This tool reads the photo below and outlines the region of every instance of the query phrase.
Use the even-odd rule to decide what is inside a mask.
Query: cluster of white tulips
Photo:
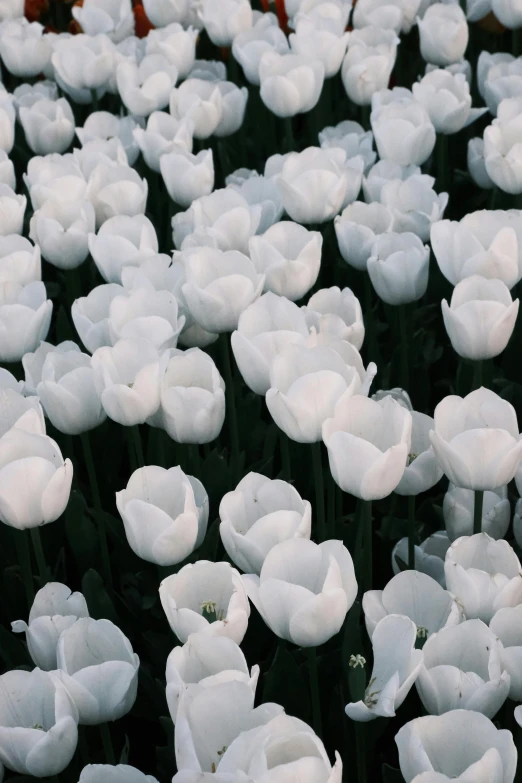
[[[0,618],[0,781],[21,775],[68,783],[337,783],[390,783],[514,783],[522,731],[522,444],[516,412],[521,396],[518,313],[522,266],[522,0],[164,0],[84,0],[79,2],[0,0],[0,522],[0,570],[5,588]],[[169,746],[153,762],[160,716]],[[305,691],[304,721],[291,710],[300,690]]]

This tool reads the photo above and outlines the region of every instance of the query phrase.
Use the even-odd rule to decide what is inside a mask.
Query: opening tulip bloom
[[[318,103],[324,83],[325,71],[324,65],[319,59],[297,54],[287,53],[280,54],[274,50],[264,52],[259,62],[260,96],[267,108],[275,115],[282,118],[291,118],[297,114],[311,111]]]
[[[416,624],[418,637],[425,638],[445,627],[458,625],[462,618],[461,610],[452,595],[442,588],[439,583],[428,575],[415,570],[403,571],[392,578],[383,590],[371,590],[364,593],[362,602],[367,632],[371,638],[377,625],[383,617],[393,614],[409,617]]]
[[[264,276],[264,289],[294,301],[301,299],[315,284],[320,270],[323,239],[320,232],[307,230],[304,226],[288,221],[273,224],[262,236],[253,236],[249,242],[249,251],[250,257],[257,271]]]
[[[371,123],[379,156],[383,159],[387,159],[402,166],[407,166],[411,164],[422,165],[432,153],[435,145],[436,135],[435,130],[427,112],[421,105],[411,100],[404,101],[398,100],[380,106],[372,104]]]
[[[380,198],[382,203],[388,208],[393,217],[393,231],[401,233],[410,232],[415,234],[424,242],[429,241],[431,225],[442,219],[448,202],[448,193],[437,194],[433,188],[429,178],[424,175],[413,175],[404,181],[398,179],[387,182],[383,185]]]
[[[348,44],[348,50],[342,64],[342,79],[345,90],[349,99],[358,105],[366,106],[371,103],[373,94],[378,91],[387,88],[396,59],[398,39],[391,30],[383,30],[371,27],[366,30],[358,30],[351,33]]]
[[[309,539],[311,534],[311,506],[309,502],[302,499],[292,485],[280,480],[271,480],[258,473],[250,472],[240,481],[235,490],[229,492],[222,498],[219,509],[221,539],[228,555],[237,567],[246,573],[259,575],[264,561],[273,547],[282,541],[294,538],[302,538]]]
[[[373,376],[373,369],[370,365],[363,383],[355,363],[358,353],[349,343],[335,340],[329,345],[304,346],[297,343],[287,345],[278,352],[270,365],[270,387],[266,393],[266,404],[277,426],[293,440],[303,443],[314,443],[320,441],[323,424],[333,414],[338,402],[355,394],[360,394]]]
[[[159,166],[164,183],[171,199],[184,208],[189,207],[195,199],[208,195],[212,192],[214,185],[214,169],[213,154],[211,149],[201,151],[195,155],[183,150],[166,153],[161,156]]]
[[[522,622],[522,603],[514,607],[508,607],[498,610],[490,621],[490,631],[500,639],[503,646],[500,653],[501,663],[511,677],[509,698],[518,702],[522,700]]]
[[[414,565],[416,570],[430,576],[438,582],[442,587],[446,588],[446,581],[444,569],[444,561],[447,550],[451,543],[445,531],[437,531],[419,544],[414,546]],[[408,563],[408,538],[404,537],[399,540],[392,551],[392,570],[395,575],[399,574],[404,567],[401,563]]]
[[[16,423],[14,427],[0,438],[0,520],[9,526],[21,529],[32,528],[55,521],[64,511],[68,503],[72,481],[73,469],[70,459],[64,460],[58,446],[42,429],[41,417],[36,410],[29,410]]]
[[[411,721],[401,728],[395,738],[398,749],[400,768],[406,783],[444,783],[451,780],[471,780],[475,783],[513,783],[517,764],[517,751],[510,731],[497,729],[487,717],[475,711],[458,709],[450,711],[440,716],[424,716]],[[436,778],[435,769],[440,774]]]
[[[146,339],[160,351],[175,348],[180,333],[185,323],[185,316],[178,317],[178,303],[174,294],[166,290],[154,291],[151,286],[147,285],[130,291],[128,295],[122,294],[113,298],[109,308],[109,328],[112,344],[116,344],[119,339]]]
[[[360,302],[350,288],[333,287],[316,291],[303,309],[307,323],[310,329],[315,328],[318,334],[326,334],[344,341],[350,342],[357,350],[361,349],[364,338],[365,330]]]
[[[208,496],[201,482],[196,478],[185,475],[179,466],[167,470],[158,466],[147,466],[134,471],[125,489],[116,493],[116,505],[123,521],[128,543],[138,557],[161,566],[172,566],[184,560],[203,542],[208,522]]]
[[[147,54],[139,63],[130,59],[123,60],[116,67],[116,81],[121,100],[130,113],[140,117],[148,116],[153,112],[163,109],[169,104],[170,94],[178,78],[177,68],[162,54]]]
[[[451,543],[462,536],[471,536],[473,532],[474,502],[474,491],[460,488],[450,483],[449,487],[444,497],[443,506],[443,513],[446,530]],[[507,494],[507,487],[501,487],[493,491],[484,491],[481,526],[482,532],[486,533],[492,538],[496,540],[504,538],[509,527],[511,516],[511,509]]]
[[[394,717],[397,709],[401,706],[418,676],[423,663],[423,651],[415,649],[417,628],[414,622],[407,617],[391,613],[379,621],[373,633],[372,642],[374,663],[372,673],[363,700],[346,704],[345,711],[348,717],[356,721],[367,722],[378,717]]]
[[[157,779],[153,776],[145,775],[134,767],[124,764],[113,765],[99,764],[87,764],[82,771],[78,783],[158,783]]]
[[[468,619],[478,618],[488,623],[499,609],[522,603],[522,569],[518,558],[510,545],[504,540],[496,541],[484,532],[468,537],[464,536],[453,542],[446,553],[445,566],[446,581],[448,590],[455,595]]]
[[[46,261],[61,269],[69,270],[74,269],[84,262],[89,252],[88,243],[88,234],[95,232],[95,214],[92,205],[89,201],[63,201],[49,200],[38,210],[31,217],[29,234],[32,240],[40,246],[42,254]]]
[[[420,46],[420,52],[426,62],[441,66],[446,66],[460,61],[463,57],[468,44],[469,32],[466,16],[460,6],[450,6],[443,3],[435,3],[429,6],[422,19],[418,17],[417,21],[419,30]]]
[[[168,577],[161,582],[159,589],[161,603],[171,628],[181,643],[185,643],[192,632],[204,632],[212,636],[227,636],[238,644],[242,641],[247,629],[250,607],[240,574],[226,562],[213,562],[205,560],[199,560],[194,564],[185,565],[179,572]]]
[[[170,114],[179,121],[184,119],[192,123],[194,139],[206,139],[213,134],[222,118],[223,114],[223,103],[221,93],[216,82],[190,77],[177,88],[171,89],[169,107]]]
[[[411,411],[412,421],[411,448],[403,476],[394,491],[399,495],[415,496],[432,488],[443,477],[443,471],[439,465],[430,441],[429,434],[434,425],[434,419],[420,412]]]
[[[387,207],[376,202],[365,204],[364,202],[356,201],[345,208],[342,213],[334,219],[335,230],[341,255],[346,263],[355,268],[362,271],[366,270],[368,260],[372,254],[372,248],[376,239],[382,235],[391,231],[393,226],[393,216]]]
[[[71,318],[83,344],[88,351],[94,353],[99,347],[110,346],[112,342],[109,329],[109,314],[111,301],[124,292],[123,286],[114,283],[108,283],[92,289],[88,295],[75,300],[71,307]]]
[[[489,279],[474,275],[458,283],[453,292],[450,306],[444,298],[442,302],[442,310],[445,327],[454,350],[464,358],[474,360],[490,359],[500,354],[506,347],[513,332],[519,308],[519,299],[513,301],[508,288],[501,280]]]
[[[404,472],[411,444],[412,417],[410,413],[388,395],[378,402],[361,395],[341,398],[335,408],[333,417],[326,420],[322,429],[323,439],[327,447],[332,476],[342,490],[364,500],[375,500],[383,498],[390,494],[398,484]]]
[[[57,654],[58,669],[54,674],[61,682],[74,702],[79,714],[79,723],[85,725],[95,725],[119,719],[131,709],[136,698],[138,680],[139,658],[133,651],[128,639],[117,626],[107,619],[97,620],[88,617],[81,618],[62,633],[58,641]]]
[[[145,213],[148,193],[148,181],[140,177],[136,170],[126,165],[111,165],[100,162],[95,168],[89,178],[87,194],[95,209],[97,226],[101,227],[104,222],[112,217],[121,215],[133,217]]]
[[[24,285],[14,282],[6,282],[0,283],[0,361],[9,363],[20,361],[25,354],[36,349],[40,342],[46,338],[49,329],[53,307],[52,302],[47,296],[45,287],[42,282],[37,281]]]
[[[97,0],[85,0],[81,6],[75,4],[72,8],[72,15],[87,36],[95,36],[101,33],[107,34],[112,41],[118,43],[134,33],[134,16],[132,12],[131,0],[104,0],[103,5]]]
[[[351,556],[341,541],[332,540],[317,544],[302,538],[292,538],[275,545],[269,552],[263,563],[259,577],[253,574],[243,575],[243,581],[249,597],[268,626],[276,636],[303,647],[314,647],[324,643],[338,632],[357,594],[357,584]]]
[[[427,111],[437,133],[448,134],[453,134],[472,123],[486,112],[487,108],[477,109],[472,109],[469,83],[462,73],[453,74],[443,69],[435,69],[424,76],[420,82],[413,84],[412,91],[415,98]]]
[[[522,158],[519,141],[522,125],[522,96],[502,100],[498,107],[498,117],[484,130],[484,158],[487,173],[496,186],[507,193],[516,194],[522,193]]]
[[[192,134],[193,126],[189,120],[176,120],[166,112],[158,111],[151,113],[147,121],[146,129],[137,126],[133,132],[134,137],[139,146],[147,166],[153,171],[160,172],[160,161],[162,156],[171,153],[191,152],[193,144]]]
[[[288,53],[289,49],[287,38],[279,27],[276,15],[267,11],[258,18],[250,29],[241,32],[236,35],[232,43],[232,52],[234,57],[241,66],[246,78],[251,84],[259,85],[260,81],[259,72],[259,65],[263,54],[267,51],[274,51],[280,54]]]
[[[390,232],[381,235],[375,241],[372,247],[371,255],[367,263],[367,268],[373,287],[380,298],[388,304],[396,306],[419,300],[425,294],[428,284],[430,251],[428,246],[423,244],[417,235],[409,232],[403,233]]]
[[[376,153],[373,149],[373,134],[369,131],[365,131],[359,123],[349,120],[345,120],[332,127],[325,127],[318,135],[321,148],[325,148],[340,147],[346,151],[347,160],[358,155],[362,156],[365,164],[365,171],[371,167],[375,162],[376,158]]]
[[[190,634],[188,641],[182,646],[175,647],[167,658],[166,669],[166,698],[172,720],[175,724],[180,699],[189,685],[194,684],[207,688],[212,687],[222,682],[238,681],[247,684],[255,695],[260,670],[257,664],[249,671],[247,662],[241,648],[232,640],[226,637],[212,637],[202,633]]]
[[[97,97],[101,97],[114,77],[115,59],[115,47],[106,35],[91,36],[81,34],[61,40],[55,45],[52,56],[52,62],[55,76],[62,89],[71,95],[72,99],[80,97],[80,103],[89,103],[92,99],[91,90],[97,91]],[[77,96],[78,91],[81,95]]]
[[[11,625],[14,633],[24,633],[29,652],[35,665],[45,671],[51,671],[57,669],[57,644],[61,633],[75,623],[79,617],[88,617],[89,613],[84,596],[78,592],[73,593],[66,585],[56,582],[49,582],[41,589],[37,593],[29,614],[28,624],[22,620],[14,621]]]
[[[41,778],[58,774],[66,768],[75,753],[78,737],[77,721],[78,715],[75,707],[65,689],[53,676],[37,668],[30,672],[14,670],[0,676],[0,687],[2,694],[2,703],[0,713],[0,762],[16,773]]]
[[[121,283],[121,272],[124,266],[138,266],[158,253],[158,242],[155,229],[150,220],[144,215],[138,215],[131,217],[124,215],[118,215],[107,220],[100,229],[97,235],[90,234],[88,240],[89,250],[98,269],[104,280],[110,283]]]
[[[519,437],[516,413],[512,405],[490,390],[482,387],[463,398],[456,395],[447,396],[436,407],[434,417],[434,429],[429,434],[439,464],[451,482],[457,486],[474,490],[493,490],[509,483],[516,473],[522,454],[522,442]]]

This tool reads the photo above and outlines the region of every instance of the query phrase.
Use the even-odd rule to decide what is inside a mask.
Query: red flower
[[[135,3],[134,6],[133,11],[135,19],[135,33],[138,38],[143,38],[147,36],[150,30],[155,29],[153,24],[152,24],[147,16],[143,6],[141,3]]]
[[[31,22],[39,21],[42,14],[48,11],[49,5],[49,0],[25,0],[25,4],[24,13],[26,18]]]

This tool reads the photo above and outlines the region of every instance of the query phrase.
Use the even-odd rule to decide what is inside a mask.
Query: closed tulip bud
[[[337,339],[349,342],[359,351],[362,346],[365,332],[360,302],[349,288],[340,289],[335,286],[328,289],[321,289],[312,296],[304,309],[307,325],[316,329],[317,333],[331,335],[333,339]]]
[[[172,566],[184,560],[202,543],[206,532],[208,517],[208,496],[202,484],[194,477],[185,475],[179,466],[167,470],[157,466],[141,467],[133,473],[125,489],[116,493],[116,504],[123,521],[128,542],[138,557],[161,566]]]
[[[247,201],[251,209],[256,210],[260,208],[261,214],[257,234],[263,234],[281,219],[284,211],[281,194],[276,182],[264,176],[260,176],[256,174],[246,179],[239,184],[231,181],[229,176],[226,181],[227,188],[235,190]]]
[[[447,588],[451,591],[462,606],[465,616],[469,619],[478,618],[487,624],[499,609],[517,605],[522,602],[522,583],[521,566],[518,558],[510,545],[504,540],[496,541],[485,533],[468,536],[463,536],[452,543],[446,554],[445,569]]]
[[[16,773],[40,778],[57,775],[66,768],[75,753],[78,737],[77,721],[78,717],[76,709],[64,687],[52,675],[37,668],[30,672],[19,670],[9,671],[0,677],[3,708],[0,720],[0,762]]]
[[[0,229],[0,236],[6,236],[12,234],[22,234],[23,230],[23,223],[27,200],[26,196],[17,195],[8,185],[0,184],[0,211],[2,218]]]
[[[519,299],[513,301],[508,288],[501,280],[489,279],[474,275],[458,283],[453,292],[450,305],[443,299],[442,310],[445,327],[454,350],[464,358],[475,360],[489,359],[498,355],[505,349],[514,329],[519,307]]]
[[[114,74],[115,60],[115,47],[107,36],[103,34],[93,37],[81,34],[60,42],[55,46],[52,56],[52,63],[56,77],[67,93],[70,89],[73,99],[75,91],[99,91],[103,94]]]
[[[340,69],[346,52],[349,38],[348,34],[338,35],[327,30],[317,29],[312,22],[302,19],[296,24],[296,33],[290,34],[289,40],[292,51],[298,55],[307,56],[312,52],[315,58],[322,62],[325,72],[325,79],[335,76]]]
[[[256,270],[265,276],[265,289],[294,301],[302,298],[316,282],[319,273],[321,261],[322,235],[318,232],[310,231],[296,223],[285,221],[271,226],[262,236],[252,237],[249,242],[249,253]]]
[[[24,394],[37,396],[37,386],[42,380],[42,376],[43,366],[49,353],[63,354],[73,352],[79,352],[78,346],[73,341],[64,341],[56,345],[43,341],[41,341],[36,349],[32,352],[28,352],[21,358],[25,376],[23,387]],[[45,434],[45,428],[41,431]]]
[[[314,443],[320,441],[323,424],[334,413],[337,403],[354,395],[363,393],[363,382],[368,385],[368,379],[364,374],[358,353],[349,343],[334,339],[330,345],[305,346],[298,343],[287,345],[277,353],[270,367],[270,388],[266,394],[266,404],[276,424],[293,440],[303,443]],[[371,376],[372,371],[369,367],[367,376]]]
[[[414,545],[414,566],[417,571],[428,575],[437,581],[442,587],[446,588],[446,582],[444,570],[444,559],[448,548],[451,543],[445,531],[438,531],[425,539],[420,545]],[[395,575],[399,574],[404,568],[408,560],[408,538],[401,538],[392,550],[392,570]]]
[[[394,717],[420,673],[423,663],[423,651],[415,648],[417,628],[414,622],[404,615],[391,614],[386,616],[377,623],[372,636],[373,657],[374,661],[372,673],[363,700],[346,704],[345,711],[348,717],[356,721],[367,722],[378,717]]]
[[[454,134],[480,117],[487,109],[472,109],[469,84],[464,75],[459,73],[455,75],[446,70],[437,69],[426,74],[421,81],[412,86],[412,91],[415,98],[426,109],[437,133]]]
[[[52,50],[48,38],[44,33],[44,27],[37,22],[30,23],[25,19],[3,23],[0,33],[0,55],[8,71],[14,76],[25,79],[37,77],[46,67],[50,60]]]
[[[394,219],[393,228],[395,232],[411,232],[415,234],[424,242],[429,241],[431,225],[442,219],[448,200],[448,193],[437,194],[428,179],[423,175],[409,177],[405,182],[399,179],[385,183],[381,191],[381,201],[390,211]]]
[[[468,141],[467,156],[467,162],[469,174],[474,182],[479,188],[490,189],[494,187],[494,184],[486,170],[484,152],[484,143],[483,138],[475,137]]]
[[[110,304],[115,297],[123,294],[124,289],[118,284],[112,283],[98,286],[91,291],[87,297],[82,297],[74,301],[71,308],[71,315],[74,325],[83,344],[90,353],[94,353],[99,347],[111,345],[111,338],[109,328],[109,316]]]
[[[121,283],[121,272],[125,265],[138,266],[158,254],[158,242],[155,229],[150,220],[143,215],[137,215],[132,218],[124,215],[118,215],[106,221],[100,229],[97,235],[89,235],[89,250],[98,269],[105,281],[112,283]]]
[[[194,139],[206,139],[214,133],[223,116],[223,104],[222,97],[219,87],[215,82],[190,77],[177,88],[172,89],[170,96],[170,102],[169,106],[171,115],[178,120],[186,119],[192,123]]]
[[[286,482],[279,480],[272,481],[258,473],[251,472],[240,481],[235,490],[226,494],[221,501],[219,509],[221,538],[227,554],[238,568],[247,573],[259,575],[266,557],[276,544],[289,539],[300,538],[309,539],[311,534],[311,507],[309,501],[304,501],[293,487]]]
[[[424,659],[424,666],[419,675],[416,685],[420,698],[429,713],[439,715],[454,709],[472,709],[492,719],[507,698],[510,687],[510,676],[502,663],[503,645],[494,633],[480,619],[470,619],[454,627],[444,628],[431,636],[423,647]]]
[[[253,264],[248,258],[238,251],[222,251],[209,247],[202,247],[191,251],[184,251],[183,256],[187,281],[182,287],[182,291],[192,316],[205,330],[215,333],[229,332],[237,328],[239,317],[245,308],[261,295],[264,282],[264,275],[258,274]]]
[[[29,614],[28,624],[21,620],[11,623],[13,632],[18,633],[24,633],[29,652],[35,665],[45,671],[51,671],[57,668],[56,648],[61,633],[75,623],[79,617],[88,617],[89,613],[84,596],[78,592],[73,593],[66,585],[56,582],[50,582],[37,592]]]
[[[134,135],[148,167],[156,172],[160,172],[160,160],[162,156],[172,153],[192,152],[192,125],[190,121],[182,120],[178,121],[165,112],[152,112],[148,119],[146,129],[135,128]]]
[[[159,589],[160,599],[169,624],[181,643],[185,643],[193,632],[203,632],[211,636],[227,636],[240,645],[246,632],[250,613],[250,607],[240,574],[226,562],[212,562],[199,559],[196,563],[187,565],[161,582]]]
[[[367,176],[363,177],[363,192],[366,203],[380,202],[382,189],[384,185],[391,180],[400,179],[404,181],[412,176],[423,174],[418,166],[412,164],[404,166],[387,159],[383,159],[378,161],[370,170]],[[430,184],[434,185],[435,179],[427,175],[423,175]]]
[[[439,716],[424,716],[411,721],[401,728],[395,738],[399,753],[400,768],[406,783],[449,783],[452,779],[471,780],[475,783],[513,783],[517,764],[517,753],[511,731],[504,729],[500,730],[485,716],[473,710],[456,709]]]
[[[290,53],[280,54],[272,49],[262,55],[259,65],[260,91],[261,98],[269,110],[279,117],[292,117],[299,113],[304,113],[309,111],[317,105],[324,82],[325,70],[323,63],[317,58]]]
[[[97,165],[89,179],[87,192],[95,210],[97,226],[100,227],[104,222],[112,217],[121,215],[133,217],[144,213],[146,208],[148,189],[147,179],[141,179],[137,172],[129,166],[108,165],[102,163]]]
[[[371,590],[364,593],[362,602],[367,632],[371,638],[379,622],[385,617],[391,614],[406,616],[415,623],[418,637],[428,637],[444,628],[458,625],[462,618],[462,613],[453,596],[441,587],[439,583],[428,575],[416,570],[403,571],[392,578],[383,590]]]
[[[253,13],[249,0],[224,0],[218,5],[212,0],[201,0],[199,15],[211,40],[216,46],[227,47],[231,45],[236,35],[250,28],[253,22]]]
[[[179,213],[172,218],[173,236],[176,247],[198,249],[205,245],[225,251],[232,250],[247,254],[249,238],[257,232],[262,214],[261,205],[256,204],[252,207],[240,193],[231,188],[217,189],[208,196],[197,199],[185,213]]]
[[[116,69],[116,78],[118,90],[122,101],[130,113],[140,116],[148,116],[154,111],[162,110],[168,104],[171,91],[177,81],[178,75],[177,68],[169,62],[165,56],[160,54],[151,54],[145,56],[139,64],[129,59],[120,62]]]
[[[404,166],[412,164],[422,165],[431,154],[434,148],[436,137],[435,130],[427,112],[421,105],[412,101],[405,102],[394,101],[373,109],[371,115],[371,122],[379,156]]]
[[[55,674],[63,684],[78,710],[80,724],[95,725],[119,719],[131,709],[135,701],[138,681],[139,658],[134,652],[128,639],[117,626],[107,619],[97,620],[87,617],[78,620],[61,634],[58,643],[57,654],[58,670]]]
[[[322,149],[336,147],[340,147],[345,150],[347,160],[359,155],[363,158],[364,162],[365,171],[369,169],[374,163],[376,159],[376,153],[373,149],[373,134],[369,131],[365,131],[359,123],[348,120],[340,122],[335,126],[325,128],[319,132],[319,142]]]
[[[468,43],[469,31],[465,15],[460,6],[441,3],[434,3],[427,10],[422,19],[417,18],[420,40],[420,52],[426,62],[441,66],[449,65],[462,59]]]
[[[134,767],[124,764],[119,764],[114,766],[102,764],[87,764],[82,771],[78,783],[158,783],[157,779],[152,776],[144,774]]]
[[[520,152],[518,139],[522,125],[522,97],[503,99],[498,107],[498,117],[484,130],[484,158],[487,173],[491,179],[501,190],[513,194],[518,194],[522,192],[522,156]]]
[[[112,300],[109,309],[109,329],[112,345],[121,339],[143,339],[147,340],[160,351],[176,347],[178,337],[185,322],[184,316],[178,317],[178,305],[175,295],[168,291],[156,291],[150,286],[133,289],[129,294],[123,293]]]
[[[147,16],[153,25],[158,28],[163,28],[168,25],[175,23],[182,23],[185,19],[189,4],[189,0],[144,0],[143,5]]]
[[[98,112],[92,112],[87,118],[84,124],[83,128],[76,128],[76,134],[82,146],[90,141],[97,139],[104,139],[119,138],[124,148],[130,167],[134,164],[139,152],[139,147],[133,136],[133,131],[138,125],[137,119],[126,115],[122,117],[103,111]]]
[[[380,236],[376,239],[372,248],[372,256],[368,259],[367,268],[372,284],[379,297],[388,304],[396,306],[416,301],[424,295],[427,289],[429,272],[429,246],[423,245],[421,240],[414,233],[396,233],[390,232]]]
[[[101,33],[106,33],[113,42],[118,43],[134,33],[134,16],[132,12],[131,0],[113,1],[100,6],[96,0],[85,0],[81,6],[75,4],[72,8],[72,15],[81,27],[84,33],[89,36],[95,36]]]
[[[179,352],[170,358],[161,387],[161,418],[162,424],[169,436],[179,443],[203,444],[216,439],[221,431],[225,417],[225,398],[224,394],[225,384],[212,358],[198,348],[193,348],[183,352]]]
[[[31,282],[24,286],[14,282],[5,282],[0,284],[0,362],[13,362],[20,361],[27,352],[35,350],[41,341],[46,338],[50,324],[53,306],[51,300],[46,298],[46,290],[43,282]]]
[[[175,724],[179,701],[189,685],[196,684],[203,688],[209,688],[224,682],[238,681],[247,684],[255,695],[260,670],[258,665],[253,666],[250,672],[244,655],[240,648],[233,640],[226,637],[212,637],[202,633],[190,634],[188,641],[182,646],[175,647],[167,658],[166,669],[166,698],[172,720]]]
[[[0,377],[0,438],[14,426],[23,426],[19,421],[27,412],[31,411],[30,416],[36,427],[38,432],[45,433],[45,421],[43,411],[38,398],[32,396],[28,397],[22,396],[22,391],[25,391],[23,381],[18,382],[11,373],[3,368]],[[37,413],[37,420],[34,419],[33,412]]]
[[[41,417],[36,410],[28,410],[0,440],[0,520],[10,526],[19,529],[32,528],[55,521],[64,511],[68,503],[73,473],[72,462],[68,459],[64,460],[57,444],[41,430]]]
[[[462,536],[470,536],[473,532],[474,494],[472,490],[463,489],[450,484],[443,501],[443,512],[446,531],[451,542]],[[502,539],[506,534],[510,524],[511,510],[506,486],[493,491],[484,492],[481,527],[482,531],[488,534],[492,539]]]
[[[372,253],[372,248],[376,239],[381,235],[391,231],[393,224],[393,216],[388,208],[376,202],[368,204],[356,201],[345,208],[341,214],[335,218],[334,225],[340,252],[343,259],[351,266],[362,271],[367,270],[367,262]]]
[[[89,254],[88,241],[88,234],[95,231],[95,214],[92,205],[89,201],[63,201],[49,200],[38,210],[34,213],[31,219],[29,234],[32,240],[41,248],[42,254],[46,261],[61,269],[71,270],[83,263]]]
[[[21,107],[20,112],[20,121],[24,130],[27,143],[33,152],[38,155],[45,155],[49,153],[63,153],[70,145],[74,137],[75,130],[74,117],[70,105],[63,97],[54,102],[46,99],[39,100],[30,108]]]
[[[412,415],[389,396],[377,402],[361,395],[350,397],[344,396],[335,407],[333,417],[326,420],[323,426],[322,435],[327,448],[332,476],[342,490],[364,500],[376,500],[387,496],[396,488],[404,472],[411,443]]]
[[[292,219],[299,223],[322,223],[331,219],[344,207],[349,203],[356,200],[361,187],[364,164],[363,158],[359,156],[347,161],[345,151],[339,148],[325,149],[310,147],[299,153],[291,153],[284,162],[278,181],[286,211]]]
[[[175,750],[178,773],[174,779],[176,783],[192,783],[199,781],[206,783],[237,783],[251,780],[242,774],[238,776],[237,769],[244,759],[249,760],[251,753],[259,747],[248,742],[254,730],[265,725],[274,717],[284,713],[283,708],[273,703],[265,703],[254,709],[254,694],[248,683],[234,679],[206,687],[201,684],[189,684],[180,700],[176,717]],[[226,756],[226,751],[242,733],[247,744],[231,760],[237,764],[229,775],[221,775],[219,766]]]
[[[247,737],[239,735],[230,744],[221,758],[216,775],[216,783],[236,783],[253,780],[258,768],[269,769],[268,774],[276,780],[288,780],[303,781],[312,774],[315,783],[338,783],[342,777],[342,763],[339,754],[335,752],[335,763],[333,767],[322,742],[310,727],[301,720],[285,715],[277,705],[266,704],[261,706],[267,716],[258,717],[256,726],[248,732]],[[191,783],[190,779],[185,779],[185,783]],[[274,715],[276,708],[281,711]],[[180,779],[174,783],[184,783]]]
[[[347,612],[354,602],[357,592],[357,584],[350,554],[341,541],[329,540],[318,545],[307,539],[294,537],[283,541],[271,548],[264,560],[259,576],[251,574],[242,577],[249,597],[268,626],[276,636],[303,647],[314,647],[326,642],[340,630]],[[287,600],[291,594],[294,600]]]
[[[0,236],[0,283],[18,283],[22,286],[41,280],[41,268],[40,249],[38,243],[34,245],[26,239],[16,234],[4,236]]]
[[[280,350],[290,343],[304,343],[309,333],[304,315],[298,307],[287,299],[268,292],[246,308],[239,317],[237,330],[232,333],[231,344],[235,359],[244,381],[251,390],[258,394],[266,394],[270,386],[269,372],[272,361]]]
[[[519,702],[522,697],[522,636],[520,630],[522,626],[520,621],[522,617],[522,603],[517,606],[504,608],[497,611],[490,622],[490,630],[499,639],[503,646],[500,651],[500,662],[511,678],[509,694],[510,699]]]
[[[182,150],[165,154],[160,159],[160,168],[162,177],[170,197],[174,201],[184,208],[189,207],[194,200],[202,196],[208,195],[212,192],[214,185],[214,171],[213,154],[211,149],[206,149],[195,155]]]
[[[280,54],[288,53],[289,49],[287,38],[279,26],[276,15],[269,12],[259,17],[252,27],[237,34],[232,43],[232,52],[234,57],[241,66],[247,80],[252,84],[260,85],[259,69],[260,61],[265,51],[274,51]]]
[[[367,28],[363,31],[356,31],[350,35],[348,51],[342,65],[342,78],[344,87],[349,98],[359,105],[370,105],[374,93],[387,87],[396,58],[398,39],[392,31],[385,31],[378,28]]]
[[[516,473],[522,454],[522,442],[519,437],[516,413],[512,405],[488,389],[482,387],[463,398],[456,395],[447,396],[436,407],[434,417],[435,425],[430,434],[431,441],[440,465],[452,483],[463,488],[475,490],[492,490],[509,483]]]
[[[360,6],[354,7],[353,24],[356,29],[373,28],[380,27],[391,31],[408,33],[413,25],[419,8],[419,0],[402,0],[396,3],[392,3],[388,0],[361,0]]]
[[[192,27],[185,29],[176,20],[172,20],[167,26],[159,25],[162,29],[150,31],[146,39],[146,54],[162,54],[170,63],[176,67],[180,79],[186,78],[193,67],[195,62],[195,52],[198,35],[197,30]],[[171,4],[186,1],[184,0],[170,0]]]
[[[522,276],[522,241],[518,240],[517,230],[518,226],[517,214],[508,212],[483,210],[466,215],[460,222],[445,220],[435,223],[431,230],[431,243],[439,267],[445,277],[454,285],[473,275],[501,280],[511,289]]]

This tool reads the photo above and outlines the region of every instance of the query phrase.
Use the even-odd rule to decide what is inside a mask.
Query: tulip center
[[[407,462],[407,466],[410,466],[415,459],[419,456],[417,453],[411,453],[408,455]]]
[[[209,600],[201,603],[202,616],[210,623],[224,620],[225,615],[225,611],[217,608],[217,603],[213,601]]]
[[[226,751],[228,746],[223,746],[222,749],[217,751],[217,754],[220,758]],[[216,765],[213,761],[211,768],[212,773],[215,773],[217,769]]]
[[[369,682],[365,692],[364,704],[369,708],[371,708],[377,704],[378,700],[379,690],[373,691],[371,689],[375,681],[375,677],[372,677]]]
[[[352,653],[349,660],[349,667],[356,669],[358,667],[364,669],[366,663],[366,659],[360,654],[353,655]]]
[[[43,725],[37,723],[32,726],[33,730],[34,729],[43,731],[44,729]]]

